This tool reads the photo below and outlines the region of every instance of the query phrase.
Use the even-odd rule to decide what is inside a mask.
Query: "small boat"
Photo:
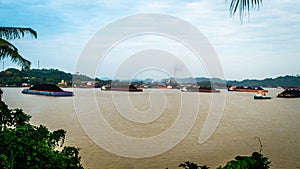
[[[36,84],[28,89],[23,89],[22,92],[24,94],[26,94],[40,95],[49,96],[61,97],[65,96],[73,96],[73,92],[65,91],[64,91],[60,88],[57,86],[53,84]]]
[[[257,92],[259,93],[255,95],[254,98],[255,99],[271,99],[271,97],[265,95],[267,94],[264,92]]]
[[[300,97],[300,88],[288,88],[281,93],[276,96],[279,98],[296,98]]]
[[[267,96],[265,96],[257,94],[257,95],[254,96],[254,99],[271,99],[271,97]]]

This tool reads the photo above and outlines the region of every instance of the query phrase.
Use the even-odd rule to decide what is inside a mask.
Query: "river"
[[[262,154],[268,157],[271,161],[271,168],[300,168],[300,99],[282,99],[275,96],[283,90],[277,89],[269,89],[268,95],[273,98],[269,100],[253,100],[255,93],[229,92],[222,89],[221,93],[226,95],[225,105],[222,117],[214,133],[203,143],[199,144],[199,137],[210,108],[213,95],[217,97],[218,93],[211,94],[207,93],[183,93],[174,90],[162,91],[148,89],[141,93],[113,92],[90,89],[76,89],[75,97],[52,97],[21,94],[21,88],[1,88],[4,92],[3,99],[10,108],[21,108],[32,117],[31,122],[37,125],[42,124],[53,130],[62,128],[67,131],[65,145],[80,147],[80,154],[85,168],[135,169],[146,168],[165,168],[176,169],[180,162],[191,161],[201,165],[205,164],[213,168],[224,166],[226,162],[232,159],[237,155],[251,155],[252,152],[260,150],[260,144],[255,137],[259,137],[262,143]],[[154,138],[159,135],[163,135],[168,129],[174,127],[175,122],[181,113],[186,113],[183,117],[194,118],[193,113],[190,114],[183,111],[194,111],[195,104],[199,108],[196,117],[190,121],[182,121],[177,132],[164,137],[159,140],[154,140],[155,144],[142,147],[136,147],[130,142],[114,140],[109,132],[100,130],[96,120],[91,114],[101,112],[106,124],[110,125],[112,129],[132,138],[137,138],[142,141],[148,138]],[[149,113],[148,119],[137,119],[130,121],[122,112],[130,113],[130,111],[144,112]],[[159,145],[163,149],[168,144],[175,144],[159,154]],[[183,140],[176,142],[181,132],[186,132],[183,136]],[[98,108],[89,108],[94,100]],[[85,107],[87,112],[83,112],[78,107]],[[99,140],[104,140],[105,144],[98,144]],[[127,155],[137,155],[137,157],[123,157]],[[88,123],[88,127],[83,129],[82,125]],[[184,128],[191,125],[191,130]],[[118,152],[119,148],[124,152]],[[182,106],[183,101],[186,107]],[[130,102],[124,101],[129,99]],[[146,120],[144,122],[138,120]]]

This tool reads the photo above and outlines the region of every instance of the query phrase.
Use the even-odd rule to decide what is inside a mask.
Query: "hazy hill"
[[[73,74],[64,72],[57,69],[33,69],[25,71],[12,68],[0,72],[0,86],[20,86],[24,83],[36,84],[39,83],[49,83],[56,84],[64,80],[68,85],[72,85],[72,81],[78,84],[88,81],[96,81],[96,86],[100,87],[105,84],[110,82],[110,78],[102,79],[96,78],[96,80],[92,78],[85,75],[77,74]],[[268,78],[261,80],[251,79],[253,80],[245,79],[247,80],[237,81],[235,80],[227,81],[215,78],[200,77],[192,78],[191,77],[170,79],[162,79],[156,82],[165,82],[168,80],[174,83],[179,84],[194,84],[196,80],[199,86],[205,86],[210,85],[210,82],[214,82],[217,88],[222,86],[226,83],[227,86],[245,86],[256,87],[260,86],[267,87],[300,87],[300,76],[292,76],[288,75],[286,76],[282,76],[275,78]],[[139,82],[136,84],[151,84],[155,80],[148,78],[143,80],[141,79],[135,79],[134,82]],[[128,82],[132,82],[134,81],[129,79]]]
[[[71,85],[72,84],[73,74],[64,72],[57,69],[38,69],[24,70],[20,70],[12,68],[8,69],[0,72],[0,86],[22,86],[22,83],[28,83],[32,84],[43,83],[57,84],[63,80],[69,85]],[[73,75],[77,78],[75,79],[84,80],[94,80],[90,78],[90,77],[82,75]]]
[[[286,76],[280,76],[276,78],[268,78],[261,80],[251,80],[247,79],[242,81],[227,81],[227,86],[248,86],[252,87],[259,86],[276,88],[277,87],[285,87],[283,88],[290,87],[300,87],[300,76],[292,76],[288,75]]]

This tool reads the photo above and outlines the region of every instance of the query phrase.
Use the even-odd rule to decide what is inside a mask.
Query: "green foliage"
[[[244,16],[248,16],[249,18],[250,12],[250,8],[255,8],[259,9],[262,4],[262,0],[231,0],[230,7],[229,6],[230,15],[233,16],[239,11],[239,14],[241,23],[243,23],[244,17]]]
[[[269,169],[270,167],[270,162],[267,157],[264,157],[261,153],[255,152],[254,153],[253,151],[252,156],[237,156],[236,155],[235,160],[230,161],[221,169]]]
[[[30,62],[22,57],[19,53],[17,48],[12,44],[5,40],[1,38],[0,39],[0,60],[6,58],[10,58],[12,62],[16,63],[21,66],[22,66],[23,69],[29,69],[30,67]]]
[[[35,169],[44,168],[49,169],[68,168],[81,169],[83,168],[80,162],[79,149],[74,147],[63,147],[64,142],[66,131],[62,130],[62,129],[51,132],[47,127],[42,125],[38,126],[31,125],[29,121],[31,116],[24,113],[22,109],[15,109],[11,110],[4,102],[0,101],[0,168],[16,169],[23,168]],[[61,151],[57,150],[58,146],[62,147],[64,148]]]
[[[205,165],[203,166],[199,166],[195,163],[187,161],[188,162],[182,163],[177,167],[181,167],[185,169],[208,169],[210,168]]]
[[[56,69],[43,69],[39,70],[39,69],[24,70],[20,70],[12,68],[11,68],[4,71],[0,72],[0,85],[4,86],[8,85],[9,86],[21,86],[23,82],[24,83],[29,83],[33,85],[36,84],[41,83],[56,84],[63,80],[69,84],[71,85],[72,83],[72,74],[63,72]]]
[[[24,83],[29,83],[32,85],[40,83],[45,83],[56,84],[63,80],[69,85],[74,84],[79,87],[81,86],[83,81],[94,81],[96,87],[101,87],[106,84],[115,84],[128,82],[134,85],[139,85],[156,86],[160,83],[155,82],[151,79],[131,81],[122,81],[114,80],[113,82],[110,80],[103,80],[96,78],[94,79],[84,75],[77,74],[73,75],[56,69],[42,69],[20,70],[11,68],[4,71],[0,72],[0,86],[20,86]],[[286,76],[282,76],[275,78],[268,78],[261,80],[249,80],[249,79],[241,81],[227,81],[215,78],[181,78],[177,78],[175,82],[179,82],[181,84],[192,84],[196,81],[199,86],[205,87],[209,87],[220,88],[224,88],[226,83],[228,87],[233,86],[243,86],[256,87],[260,86],[267,87],[300,87],[300,75],[292,76],[288,75]]]
[[[219,167],[216,169],[269,169],[270,167],[270,163],[271,163],[268,158],[263,156],[261,153],[257,152],[253,152],[251,156],[236,156],[235,159],[228,162],[227,163],[224,167]],[[185,169],[209,169],[209,167],[205,165],[204,166],[200,166],[197,164],[192,162],[186,161],[188,162],[182,163],[177,167],[181,167]]]
[[[262,4],[262,0],[232,0],[230,4],[230,9],[231,15],[234,15],[237,11],[238,9],[240,13],[240,17],[242,17],[248,13],[245,12],[249,12],[251,6],[252,8],[257,7],[258,7],[258,9],[261,4]]]
[[[22,86],[22,83],[28,83],[32,85],[43,83],[52,84],[57,84],[63,80],[70,86],[72,82],[78,86],[82,85],[82,81],[95,81],[95,79],[93,79],[87,76],[78,74],[73,75],[69,73],[64,72],[57,69],[38,69],[24,70],[20,70],[12,68],[0,72],[0,86]],[[96,82],[99,81],[96,78]]]
[[[37,38],[37,32],[30,28],[9,27],[0,27],[0,60],[1,60],[5,58],[9,58],[13,61],[12,62],[16,63],[24,69],[29,69],[31,63],[20,55],[18,49],[12,44],[7,40],[19,39],[22,38],[27,34],[31,35],[35,38]]]
[[[37,38],[37,32],[30,28],[11,27],[0,27],[0,38],[2,38],[10,40],[23,38],[26,35],[24,34],[28,34],[34,37],[35,38]]]

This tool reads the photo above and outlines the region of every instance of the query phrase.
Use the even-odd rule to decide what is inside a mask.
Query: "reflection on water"
[[[187,160],[195,162],[199,164],[206,164],[214,169],[218,166],[223,165],[229,160],[233,159],[236,155],[249,155],[254,151],[259,151],[259,142],[253,138],[259,136],[263,144],[263,154],[270,158],[272,162],[272,168],[300,168],[300,135],[299,131],[300,123],[300,99],[280,99],[275,96],[282,91],[275,89],[270,89],[268,95],[273,98],[270,100],[253,100],[254,93],[240,93],[221,91],[226,93],[226,101],[225,108],[222,119],[215,133],[203,144],[198,143],[199,136],[209,109],[211,100],[211,94],[203,93],[179,93],[171,90],[163,93],[157,91],[147,90],[142,93],[106,92],[98,90],[94,93],[89,91],[93,89],[80,89],[75,97],[95,97],[95,100],[100,107],[104,117],[113,128],[121,133],[134,137],[143,138],[154,136],[167,130],[175,121],[179,112],[180,106],[180,95],[196,95],[200,97],[199,106],[199,113],[195,123],[192,129],[184,139],[176,146],[170,150],[160,155],[147,158],[127,158],[118,156],[108,152],[96,145],[85,133],[81,127],[76,115],[73,101],[74,97],[52,97],[29,95],[23,95],[20,88],[1,88],[4,92],[4,100],[12,109],[17,107],[25,109],[23,110],[32,115],[32,122],[35,124],[43,124],[54,130],[61,128],[67,130],[66,144],[82,148],[81,149],[82,162],[86,168],[126,168],[130,169],[135,168],[177,168],[178,164]],[[131,106],[141,112],[145,112],[150,111],[155,101],[160,102],[168,101],[163,107],[163,111],[154,120],[147,123],[138,123],[127,120],[117,112],[118,108],[112,99],[112,95],[122,100],[122,97],[130,97]],[[123,106],[121,111],[126,111]],[[142,150],[147,151],[147,146]],[[186,99],[192,99],[189,97],[183,97]]]

